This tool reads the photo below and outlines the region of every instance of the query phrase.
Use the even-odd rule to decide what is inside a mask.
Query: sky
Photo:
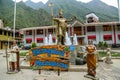
[[[102,1],[109,5],[111,5],[117,7],[118,7],[117,2],[117,0],[100,0]],[[45,3],[49,0],[31,0],[31,1],[36,2],[43,1],[41,2]],[[85,2],[85,3],[90,1],[92,0],[76,0],[78,1]],[[20,0],[16,0],[17,2],[22,1]],[[28,0],[21,0],[23,1],[27,1]]]

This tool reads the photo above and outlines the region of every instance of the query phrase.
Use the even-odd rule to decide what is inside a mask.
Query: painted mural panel
[[[29,52],[30,57],[31,55],[30,65],[33,66],[38,66],[39,68],[46,69],[51,69],[55,70],[59,69],[64,70],[69,70],[69,60],[70,48],[66,46],[60,45],[49,45],[47,46],[42,46],[37,48],[31,49]]]

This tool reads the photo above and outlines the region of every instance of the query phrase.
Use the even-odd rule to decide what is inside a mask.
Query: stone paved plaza
[[[42,70],[42,73],[40,75],[37,73],[39,72],[31,69],[21,69],[21,71],[19,73],[15,74],[6,74],[7,71],[6,66],[6,58],[2,56],[4,55],[2,54],[0,54],[0,66],[1,64],[0,69],[0,80],[91,80],[87,78],[82,77],[87,73],[85,72],[75,71],[77,70],[70,72],[61,72],[61,75],[59,76],[57,76],[57,72],[55,71],[48,71]],[[97,71],[97,75],[100,79],[101,80],[120,80],[120,60],[118,59],[113,59],[113,64],[109,65],[102,62],[99,62],[98,65]],[[80,68],[85,68],[86,66],[87,65],[81,67],[81,65]],[[79,66],[76,66],[77,69]]]

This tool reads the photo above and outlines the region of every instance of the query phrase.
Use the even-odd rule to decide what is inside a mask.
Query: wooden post
[[[60,76],[60,74],[61,70],[59,68],[58,70],[58,76]]]
[[[38,73],[41,74],[41,69],[40,70],[39,68]]]
[[[19,64],[20,59],[18,58],[20,58],[19,53],[19,51],[16,52],[17,58],[17,70],[20,71],[20,67]]]
[[[11,62],[12,69],[14,72],[15,68],[15,63],[13,62]]]

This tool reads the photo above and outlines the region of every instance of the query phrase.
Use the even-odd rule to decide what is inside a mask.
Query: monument
[[[56,27],[57,36],[57,40],[58,40],[57,44],[62,45],[64,45],[65,35],[67,31],[67,23],[73,21],[75,18],[76,20],[76,17],[72,18],[74,19],[68,20],[67,19],[63,17],[63,13],[62,9],[60,9],[59,16],[58,18],[54,18],[53,16],[53,20],[57,23],[56,24],[57,29]]]
[[[113,64],[112,59],[111,53],[111,49],[109,48],[107,48],[107,54],[106,58],[105,63],[109,64]]]
[[[68,42],[67,45],[72,45],[72,44],[69,37],[68,36],[66,28],[67,28],[67,24],[68,20],[64,18],[63,18],[62,14],[63,15],[62,9],[61,11],[60,9],[59,18],[53,18],[54,22],[55,20],[57,24],[56,31],[57,29],[56,33],[57,31],[56,37],[57,35],[57,45],[53,44],[52,38],[53,40],[51,33],[48,37],[48,40],[46,36],[44,40],[44,45],[42,46],[37,47],[30,50],[29,49],[29,54],[31,58],[30,61],[30,66],[33,67],[37,67],[38,71],[39,69],[39,74],[40,74],[42,69],[54,70],[58,70],[58,76],[60,75],[60,71],[68,71],[69,69],[70,61],[69,63],[69,58],[70,50],[69,46],[64,45],[65,41],[65,34],[66,36],[66,41]],[[71,21],[74,19],[69,20]]]

